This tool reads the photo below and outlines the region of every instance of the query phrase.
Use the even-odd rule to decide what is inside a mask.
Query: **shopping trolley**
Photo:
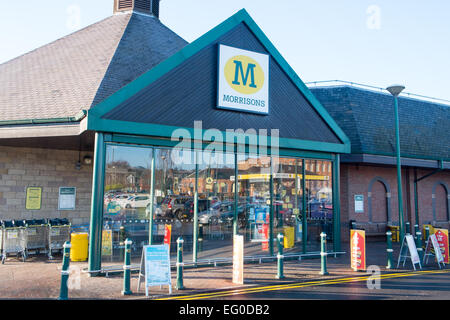
[[[16,221],[1,221],[0,236],[0,245],[2,252],[2,264],[4,264],[9,254],[13,254],[17,256],[17,257],[21,256],[24,263],[26,259],[26,240],[27,234],[25,225],[23,221]]]
[[[53,259],[52,252],[55,251],[63,251],[63,246],[65,242],[70,241],[70,231],[71,227],[70,222],[66,219],[53,219],[48,221],[48,255],[49,259]]]
[[[39,220],[25,220],[26,230],[27,230],[26,249],[27,256],[32,252],[38,254],[42,251],[46,251],[48,244],[48,225],[46,219],[41,219]]]

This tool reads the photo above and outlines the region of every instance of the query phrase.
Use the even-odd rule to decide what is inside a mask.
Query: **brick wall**
[[[349,219],[366,224],[370,221],[374,224],[387,222],[386,217],[388,204],[389,202],[391,221],[395,223],[399,221],[398,212],[397,173],[395,167],[372,166],[351,164],[341,164],[341,196],[342,224],[345,228]],[[450,188],[450,171],[443,171],[420,181],[418,185],[419,203],[419,221],[421,225],[429,223],[449,228],[447,213],[448,200],[446,190],[439,182],[445,183]],[[416,222],[415,217],[414,188],[414,168],[402,168],[404,210],[405,222],[409,220],[413,226]],[[354,195],[364,195],[364,213],[355,213],[354,202]],[[419,178],[433,171],[420,169],[416,173]],[[342,232],[344,240],[348,240],[348,229],[344,228]],[[369,216],[369,201],[371,201],[371,220]],[[385,185],[390,189],[390,194],[386,194]],[[373,181],[371,192],[369,194],[369,185]],[[433,209],[435,213],[436,219],[433,218]],[[343,220],[348,217],[347,221]]]
[[[78,151],[24,148],[0,147],[0,219],[6,220],[19,219],[62,218],[68,218],[72,224],[82,224],[89,223],[92,186],[92,165],[88,166],[83,164],[81,170],[76,170],[75,166],[79,156]],[[58,203],[59,187],[76,187],[76,209],[71,211],[58,211]],[[42,201],[41,210],[31,211],[25,209],[26,189],[30,186],[42,187]],[[82,160],[86,153],[81,153]]]

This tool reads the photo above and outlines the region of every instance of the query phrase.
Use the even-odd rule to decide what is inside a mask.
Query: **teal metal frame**
[[[89,251],[89,271],[92,276],[101,272],[101,249],[103,225],[103,208],[104,186],[106,163],[106,147],[109,145],[133,147],[144,147],[152,149],[152,162],[151,166],[152,176],[151,187],[152,201],[149,226],[149,243],[152,244],[153,228],[153,216],[155,157],[155,148],[160,147],[169,147],[166,140],[160,139],[141,137],[136,137],[116,136],[97,132],[95,142],[94,169],[92,198],[91,211],[91,221]],[[333,165],[333,200],[334,216],[333,225],[334,251],[338,253],[341,249],[340,224],[339,177],[339,168],[340,158],[338,154],[330,154],[305,151],[304,153],[299,150],[296,154],[298,161],[302,160],[302,181],[301,185],[302,193],[302,235],[303,253],[307,253],[307,203],[306,184],[305,159],[319,159],[332,161]],[[193,262],[197,264],[198,243],[198,164],[196,164],[196,172],[194,202]],[[270,197],[269,239],[273,240],[274,230],[274,208],[273,203],[274,199],[273,182],[273,162],[271,158]],[[237,157],[237,146],[235,146],[235,175],[236,179],[235,184],[235,204],[238,200],[239,192]],[[238,219],[237,205],[235,205],[235,210],[233,226],[233,233],[237,235],[238,231],[237,219]],[[274,248],[273,241],[269,241],[269,252],[272,257],[274,254]],[[281,149],[279,157],[292,157],[292,152],[285,154]],[[152,145],[140,144],[136,144],[137,140],[142,143],[151,141]],[[250,148],[246,148],[246,153],[249,149]],[[198,158],[198,149],[196,155]]]

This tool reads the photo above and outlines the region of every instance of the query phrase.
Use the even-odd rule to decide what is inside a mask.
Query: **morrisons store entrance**
[[[339,154],[351,151],[348,139],[246,12],[242,10],[232,17],[93,108],[88,113],[88,129],[96,133],[89,257],[89,270],[94,273],[101,271],[103,266],[123,263],[123,243],[126,238],[132,240],[132,255],[138,264],[144,245],[170,243],[173,263],[176,256],[176,239],[184,238],[184,262],[198,264],[232,260],[233,235],[244,235],[244,257],[251,259],[276,255],[276,238],[279,233],[284,234],[285,255],[296,255],[319,252],[320,232],[326,232],[329,243],[328,251],[340,251],[339,164]]]
[[[113,250],[103,250],[103,262],[123,260],[123,247],[119,244],[129,237],[133,242],[133,254],[139,257],[143,246],[149,243],[156,244],[163,243],[166,229],[170,225],[172,254],[176,254],[176,239],[181,236],[184,240],[184,252],[192,261],[231,258],[233,233],[244,235],[246,254],[250,256],[273,254],[273,245],[268,242],[269,236],[283,233],[286,237],[285,249],[287,253],[305,253],[319,250],[319,235],[323,230],[332,240],[333,230],[333,191],[332,161],[284,157],[273,159],[269,156],[237,154],[237,165],[234,154],[187,151],[183,156],[192,160],[191,164],[174,162],[181,150],[175,149],[157,148],[107,144],[106,155],[103,227],[103,247]],[[201,164],[195,164],[195,156],[202,159]],[[270,174],[271,162],[274,173]],[[238,178],[235,192],[236,172]]]

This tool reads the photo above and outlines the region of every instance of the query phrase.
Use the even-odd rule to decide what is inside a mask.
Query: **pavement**
[[[365,272],[354,272],[350,267],[349,244],[343,244],[343,250],[348,253],[335,257],[327,256],[327,267],[329,274],[325,276],[320,275],[320,258],[296,260],[289,260],[284,262],[284,272],[285,278],[281,280],[276,279],[277,269],[276,261],[248,264],[244,265],[244,285],[232,284],[232,266],[225,266],[194,268],[186,268],[183,273],[185,290],[175,290],[176,278],[176,272],[172,271],[172,277],[173,295],[186,295],[230,289],[248,288],[256,286],[318,280],[324,280],[352,276],[365,275]],[[4,265],[0,265],[0,299],[58,299],[61,277],[61,260],[57,257],[53,260],[48,260],[43,256],[41,257],[30,257],[25,263],[13,257],[8,258]],[[121,293],[123,286],[123,276],[119,274],[106,276],[91,277],[84,271],[87,267],[87,262],[71,262],[71,273],[69,279],[69,299],[148,299],[145,295],[144,285],[137,292],[138,278],[137,272],[132,274],[131,285],[132,295],[124,297]],[[367,266],[376,265],[380,268],[382,273],[405,272],[413,269],[409,261],[404,268],[396,270],[387,270],[386,246],[384,242],[367,242]],[[168,286],[161,287],[150,287],[150,299],[168,297]],[[399,248],[398,244],[394,244],[394,260],[397,261]],[[428,266],[436,269],[437,265]]]

